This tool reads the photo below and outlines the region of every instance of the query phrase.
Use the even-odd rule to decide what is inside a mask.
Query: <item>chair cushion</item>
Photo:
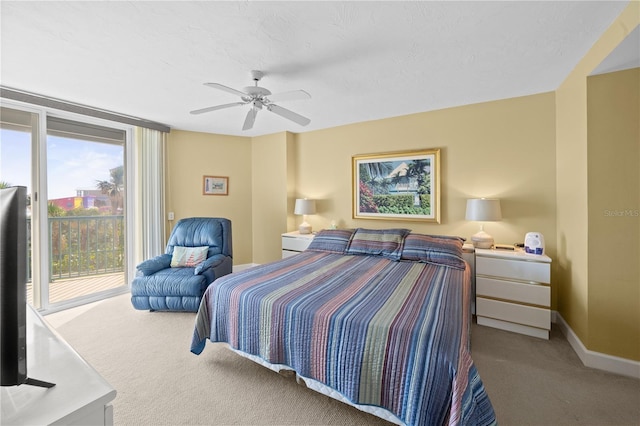
[[[169,238],[166,253],[172,254],[174,249],[179,246],[188,247],[194,247],[209,246],[208,257],[217,254],[221,254],[231,255],[229,242],[225,240],[230,236],[225,236],[223,221],[219,219],[207,218],[186,218],[179,221],[174,228]],[[228,251],[224,250],[226,246]]]
[[[207,279],[204,275],[194,275],[194,268],[185,267],[183,268],[169,268],[161,270],[150,276],[138,276],[132,281],[131,292],[132,296],[194,296],[201,297],[208,284]]]

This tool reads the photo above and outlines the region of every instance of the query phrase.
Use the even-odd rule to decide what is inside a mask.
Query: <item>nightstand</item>
[[[475,280],[475,249],[473,245],[469,243],[463,244],[463,251],[462,255],[464,260],[469,264],[470,268],[471,290],[471,312],[474,316],[476,312],[475,301],[475,289],[476,285]]]
[[[292,231],[294,232],[282,233],[282,259],[299,253],[307,249],[314,237],[314,234],[300,234],[299,231]]]
[[[541,338],[548,339],[551,326],[551,311],[550,272],[551,258],[545,255],[528,254],[521,250],[510,251],[490,249],[475,249],[476,261],[475,267],[476,281],[476,315],[478,324]]]

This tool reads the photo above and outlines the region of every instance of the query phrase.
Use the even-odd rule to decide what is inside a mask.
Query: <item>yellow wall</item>
[[[588,247],[587,184],[586,119],[586,80],[584,85],[580,80],[566,82],[556,92],[556,110],[557,212],[557,243],[558,251],[556,259],[559,285],[557,289],[558,299],[558,309],[579,338],[584,342],[587,336],[587,251]]]
[[[280,133],[254,138],[252,142],[252,168],[253,192],[252,196],[253,258],[253,263],[265,263],[281,258],[281,234],[287,231],[287,213],[289,209],[289,191],[293,190],[292,176],[295,172],[291,142],[292,135],[287,133]]]
[[[640,360],[640,94],[640,67],[629,70],[589,77],[587,91],[588,139],[588,236],[589,240],[588,257],[588,311],[589,345],[590,349],[626,358]]]
[[[230,218],[232,226],[234,264],[251,263],[253,257],[252,248],[252,159],[251,138],[227,136],[176,130],[172,130],[168,137],[167,148],[167,177],[166,210],[175,213],[175,220],[167,223],[167,237],[174,223],[181,218],[201,216]],[[203,179],[204,175],[229,176],[228,196],[203,195]]]
[[[556,91],[556,118],[557,202],[557,255],[558,311],[587,349],[592,349],[593,331],[590,327],[593,312],[589,310],[597,300],[593,297],[599,292],[589,285],[589,251],[591,246],[598,243],[589,238],[588,191],[588,176],[587,111],[587,77],[624,39],[640,22],[640,2],[631,2],[628,6],[583,58]],[[635,313],[622,313],[622,322],[630,322],[636,319]],[[608,346],[601,348],[602,352],[610,354],[619,352],[619,348]],[[602,314],[616,316],[621,309],[617,307]],[[622,339],[633,339],[635,336],[627,335]],[[630,358],[638,360],[637,354]]]

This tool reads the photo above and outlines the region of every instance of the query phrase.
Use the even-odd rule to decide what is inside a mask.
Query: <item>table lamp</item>
[[[303,215],[303,221],[299,227],[299,234],[309,234],[312,232],[312,228],[310,224],[306,222],[306,215],[316,214],[316,209],[315,200],[311,200],[304,198],[306,199],[296,199],[294,211],[294,215]]]
[[[501,214],[500,199],[493,199],[481,198],[479,199],[468,199],[467,202],[465,219],[468,220],[483,222],[488,221],[499,221],[502,219]],[[473,235],[471,238],[474,247],[488,249],[492,247],[494,243],[493,237],[484,231],[482,222],[481,224],[479,232]]]

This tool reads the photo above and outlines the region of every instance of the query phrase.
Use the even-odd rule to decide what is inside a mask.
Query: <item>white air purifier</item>
[[[542,234],[538,232],[528,232],[525,237],[524,247],[526,253],[540,255],[544,254],[545,247],[544,238]]]

